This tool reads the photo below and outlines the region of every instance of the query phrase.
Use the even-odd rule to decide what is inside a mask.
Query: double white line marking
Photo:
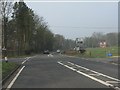
[[[70,62],[67,62],[78,67],[82,68],[86,70],[89,70],[94,73],[108,78],[116,81],[120,82],[120,80],[117,79],[104,74],[97,72],[93,70],[88,69],[84,67],[78,65]]]
[[[118,87],[113,87],[115,86],[111,84],[106,81],[101,80],[93,76],[90,76],[90,74],[87,74],[76,69],[68,65],[61,63],[63,62],[59,62],[57,63],[68,68],[74,71],[87,77],[91,79],[100,83],[109,87],[112,87],[116,89],[120,90],[120,88]],[[111,77],[98,72],[91,70],[86,68],[70,62],[66,62],[68,63],[75,66],[79,67],[85,70],[89,70],[94,73],[98,75],[100,75],[108,78],[114,80],[118,82],[120,82],[120,80],[116,79]]]

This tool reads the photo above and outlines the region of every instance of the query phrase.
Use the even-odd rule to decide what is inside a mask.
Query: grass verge
[[[2,66],[1,65],[2,69],[2,72],[1,70],[2,74],[2,77],[3,79],[9,75],[19,64],[18,64],[14,62],[10,62],[6,63],[7,62],[1,62],[0,66],[1,64]]]
[[[112,47],[100,48],[87,48],[85,53],[83,54],[81,54],[76,51],[66,51],[66,53],[65,54],[69,55],[82,57],[93,58],[112,58],[113,55],[114,56],[118,56],[118,49],[120,49],[120,48],[119,48],[115,46],[116,47]],[[112,55],[112,56],[108,56],[109,53],[113,54]]]

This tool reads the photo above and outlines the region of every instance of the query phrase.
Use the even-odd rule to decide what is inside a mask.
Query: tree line
[[[21,55],[33,53],[42,53],[44,50],[55,51],[58,49],[62,50],[66,50],[71,49],[73,50],[76,45],[75,46],[75,41],[70,39],[65,39],[64,36],[57,34],[55,34],[50,31],[48,23],[46,22],[45,21],[43,17],[37,15],[32,9],[27,6],[25,2],[16,2],[13,4],[12,2],[8,2],[4,0],[3,1],[1,0],[0,3],[0,10],[2,17],[2,48],[6,49],[6,52],[3,51],[3,54],[7,53],[7,55]],[[85,37],[84,40],[85,47],[99,47],[99,42],[101,41],[105,41],[107,42],[107,46],[115,46],[120,45],[117,43],[120,43],[118,37],[120,33],[110,33],[104,34],[100,32],[95,32],[89,37]]]
[[[7,2],[3,1],[0,3],[2,7],[1,6],[2,20],[2,48],[5,48],[6,50],[7,51],[2,53],[4,54],[7,53],[7,55],[21,55],[35,53],[40,53],[44,51],[45,50],[54,51],[58,49],[62,49],[60,50],[72,48],[72,45],[74,44],[70,44],[74,42],[73,40],[65,39],[62,35],[56,34],[56,35],[50,31],[48,23],[46,22],[45,21],[43,17],[37,15],[32,9],[27,6],[25,2],[15,2],[13,5],[11,2]],[[11,14],[11,17],[7,16]]]
[[[102,42],[104,42],[105,41],[107,45],[107,47],[116,46],[120,45],[119,39],[120,33],[116,32],[112,32],[110,33],[104,34],[101,32],[95,32],[89,37],[85,37],[84,39],[85,43],[84,41],[86,47],[91,47],[96,48],[94,47],[99,47],[99,43]]]

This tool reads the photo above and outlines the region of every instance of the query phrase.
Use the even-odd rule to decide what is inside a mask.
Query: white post
[[[7,57],[5,57],[5,61],[7,64],[8,60]]]

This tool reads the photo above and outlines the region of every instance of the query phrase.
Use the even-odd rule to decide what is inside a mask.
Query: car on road
[[[43,54],[50,54],[49,50],[44,50]]]
[[[60,53],[60,52],[59,48],[56,52],[59,53]]]

